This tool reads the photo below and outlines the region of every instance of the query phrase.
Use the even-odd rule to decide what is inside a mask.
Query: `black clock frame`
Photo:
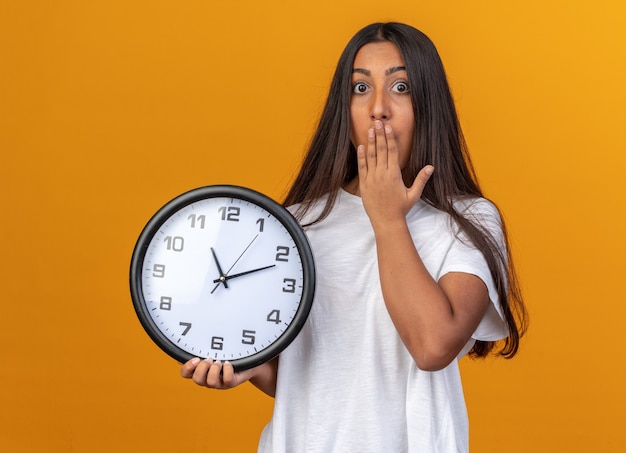
[[[231,361],[236,371],[252,368],[275,358],[293,341],[304,325],[312,306],[315,289],[315,271],[314,260],[310,245],[302,227],[287,209],[267,196],[249,188],[232,185],[211,185],[190,190],[174,198],[159,209],[148,222],[140,234],[133,251],[130,268],[130,292],[134,308],[142,326],[153,342],[171,357],[182,363],[197,357],[177,347],[157,326],[150,315],[144,297],[141,281],[144,260],[147,249],[152,239],[166,221],[177,212],[191,204],[204,199],[213,198],[235,198],[250,202],[263,208],[278,220],[293,238],[302,262],[303,274],[303,287],[299,306],[292,321],[279,338],[266,348],[252,355]]]

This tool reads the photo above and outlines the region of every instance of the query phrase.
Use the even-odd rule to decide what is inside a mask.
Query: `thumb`
[[[431,165],[427,165],[422,168],[416,177],[413,184],[408,190],[409,196],[413,202],[417,202],[421,197],[424,188],[431,176],[434,172],[435,168]]]

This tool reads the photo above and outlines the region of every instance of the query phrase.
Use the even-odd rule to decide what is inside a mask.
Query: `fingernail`
[[[427,166],[424,171],[428,176],[432,175],[434,171],[434,167],[432,166]]]
[[[376,129],[381,129],[383,125],[382,122],[378,121],[375,121],[375,125]]]
[[[391,126],[387,125],[385,127],[385,131],[387,134],[391,133]]]
[[[373,138],[375,135],[374,129],[369,129],[368,132],[368,137]]]
[[[201,359],[196,357],[191,360],[191,362],[193,365],[197,365],[201,360]]]

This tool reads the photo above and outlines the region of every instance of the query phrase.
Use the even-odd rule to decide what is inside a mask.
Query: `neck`
[[[360,196],[360,192],[359,181],[358,176],[357,176],[343,187],[347,192],[353,195]]]

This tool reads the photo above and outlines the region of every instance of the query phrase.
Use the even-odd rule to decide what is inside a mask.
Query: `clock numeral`
[[[221,214],[221,220],[237,222],[239,221],[240,209],[239,207],[231,206],[227,207],[223,206],[218,209]]]
[[[183,337],[184,336],[188,333],[192,326],[192,323],[180,322],[179,321],[179,325],[185,327],[185,328],[182,333]]]
[[[268,322],[272,322],[276,324],[277,324],[281,323],[280,314],[280,310],[273,309],[269,314],[268,314],[266,319]]]
[[[172,300],[172,298],[167,296],[162,296],[160,299],[160,307],[159,305],[160,310],[167,310],[167,311],[171,310]]]
[[[159,264],[154,264],[153,269],[153,277],[160,278],[164,278],[165,274],[165,265]]]
[[[283,246],[277,246],[276,250],[277,252],[275,256],[275,260],[278,261],[284,262],[288,262],[288,258],[290,250],[289,247]]]
[[[223,350],[223,344],[224,338],[215,336],[211,338],[211,349],[216,350]]]
[[[283,292],[291,293],[295,293],[295,288],[296,280],[294,279],[289,278],[285,278],[284,277],[283,282],[285,285],[282,289]]]
[[[242,338],[241,343],[244,344],[251,345],[255,344],[255,337],[256,331],[248,330],[243,330],[242,333]]]
[[[205,228],[206,215],[202,215],[190,214],[187,219],[190,220],[190,224],[191,228],[196,228],[196,226],[201,229]]]
[[[263,218],[259,218],[256,222],[259,226],[259,232],[263,232],[264,228],[264,220]]]
[[[184,238],[179,236],[167,236],[164,240],[167,244],[167,246],[166,244],[167,250],[172,250],[176,252],[182,252],[184,247]]]

